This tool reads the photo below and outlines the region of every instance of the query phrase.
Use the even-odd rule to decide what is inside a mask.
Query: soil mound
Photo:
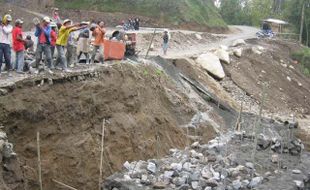
[[[34,189],[38,188],[37,176],[36,135],[37,130],[41,135],[41,152],[43,183],[45,189],[58,189],[52,179],[58,180],[81,189],[94,189],[98,184],[101,135],[101,129],[104,119],[105,122],[104,176],[108,176],[121,169],[122,164],[126,161],[131,161],[165,155],[170,148],[183,148],[187,142],[182,129],[178,127],[187,123],[193,116],[194,112],[186,97],[182,95],[165,75],[153,67],[145,66],[135,66],[124,64],[118,64],[112,67],[106,67],[103,75],[99,78],[80,82],[76,81],[62,83],[61,81],[53,85],[38,86],[16,89],[8,95],[0,97],[0,122],[4,125],[10,141],[16,144],[14,148],[18,155],[23,172],[27,189]]]

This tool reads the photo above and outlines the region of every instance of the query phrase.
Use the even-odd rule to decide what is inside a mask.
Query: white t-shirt
[[[2,25],[0,25],[0,43],[7,44],[11,45],[9,44],[11,44],[11,40],[10,36],[12,32],[13,28],[11,25],[6,25],[8,26]]]

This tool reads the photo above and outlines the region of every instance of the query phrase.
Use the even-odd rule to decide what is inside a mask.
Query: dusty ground
[[[250,50],[246,49],[241,59],[234,57],[231,65],[224,65],[228,74],[234,83],[247,93],[248,96],[251,96],[258,101],[260,101],[263,87],[262,84],[267,84],[266,93],[267,94],[265,104],[266,108],[273,113],[289,115],[294,114],[308,115],[310,112],[310,103],[309,99],[310,87],[310,79],[304,75],[302,73],[300,65],[293,64],[293,62],[290,56],[292,52],[298,50],[300,46],[292,42],[283,42],[275,40],[248,40],[248,43],[252,45],[259,45],[265,48],[264,54],[260,55],[254,53]],[[288,77],[292,80],[290,81],[286,78]]]

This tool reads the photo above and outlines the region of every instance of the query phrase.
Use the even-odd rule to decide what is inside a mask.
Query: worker
[[[57,57],[56,64],[61,64],[62,68],[65,72],[68,72],[67,59],[66,61],[65,51],[65,47],[66,47],[68,42],[69,36],[71,32],[86,28],[87,26],[80,24],[78,24],[72,25],[72,21],[68,19],[64,20],[63,24],[60,29],[58,35],[58,37],[56,43],[56,48],[58,53]]]
[[[12,32],[13,28],[11,24],[12,19],[11,15],[5,15],[2,20],[2,22],[0,26],[0,75],[3,61],[3,56],[4,58],[7,72],[8,70],[8,73],[11,69],[11,50],[10,43],[11,45],[10,35]],[[9,75],[10,76],[11,76],[10,72]]]
[[[24,44],[25,42],[23,38],[23,33],[22,28],[23,22],[21,19],[17,19],[15,22],[15,26],[12,32],[13,50],[15,51],[16,57],[15,68],[17,73],[21,74],[25,73],[23,72],[24,68],[24,51],[25,49]]]
[[[86,59],[86,64],[89,64],[89,60],[90,44],[90,29],[86,28],[79,33],[78,40],[78,51],[77,49],[78,55],[78,62],[79,62],[82,55],[84,54]],[[84,23],[88,25],[90,24],[86,22],[81,22]]]
[[[77,61],[77,41],[76,37],[75,32],[71,32],[69,35],[68,42],[66,47],[67,51],[66,52],[66,56],[68,67],[74,67],[74,65]]]
[[[104,27],[105,25],[106,24],[102,21],[100,21],[95,29],[92,34],[95,38],[94,44],[94,47],[91,58],[91,63],[93,64],[95,60],[96,55],[99,49],[99,62],[103,64],[104,62],[104,39],[106,31]]]
[[[34,52],[34,41],[33,41],[31,36],[29,35],[27,35],[25,40],[24,41],[25,50],[30,52]]]
[[[162,46],[164,55],[167,55],[167,52],[169,44],[169,40],[170,36],[169,38],[169,33],[167,29],[164,30],[163,39],[163,45]]]
[[[36,24],[36,28],[35,35],[38,39],[38,41],[36,51],[36,60],[35,65],[38,70],[43,69],[44,69],[44,66],[40,67],[42,59],[42,55],[44,52],[47,65],[48,69],[47,71],[51,73],[53,72],[50,70],[54,68],[52,61],[51,50],[51,35],[50,18],[48,17],[44,17],[41,23],[34,23]]]
[[[57,27],[60,28],[62,24],[61,25],[61,20],[59,14],[59,9],[58,8],[54,8],[53,11],[53,20],[56,24]]]
[[[57,35],[57,24],[54,22],[53,21],[50,25],[52,30],[51,31],[51,54],[53,65],[52,63],[53,67],[55,65],[54,62],[54,58],[56,45]]]

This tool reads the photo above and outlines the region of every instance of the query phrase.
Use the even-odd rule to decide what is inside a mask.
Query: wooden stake
[[[41,133],[37,132],[37,148],[38,164],[38,174],[39,180],[40,190],[43,190],[42,181],[41,165],[41,161],[40,148],[40,134]]]
[[[60,185],[72,190],[79,190],[71,186],[65,184],[61,182],[54,179],[52,181]]]
[[[154,31],[150,44],[146,54],[145,59],[147,58],[151,47],[153,43],[154,38],[156,33],[156,29],[155,27]]]
[[[103,173],[103,164],[104,148],[104,136],[105,124],[105,120],[103,120],[102,125],[102,133],[101,144],[101,148],[100,163],[100,170],[98,189],[101,190],[101,186]]]

